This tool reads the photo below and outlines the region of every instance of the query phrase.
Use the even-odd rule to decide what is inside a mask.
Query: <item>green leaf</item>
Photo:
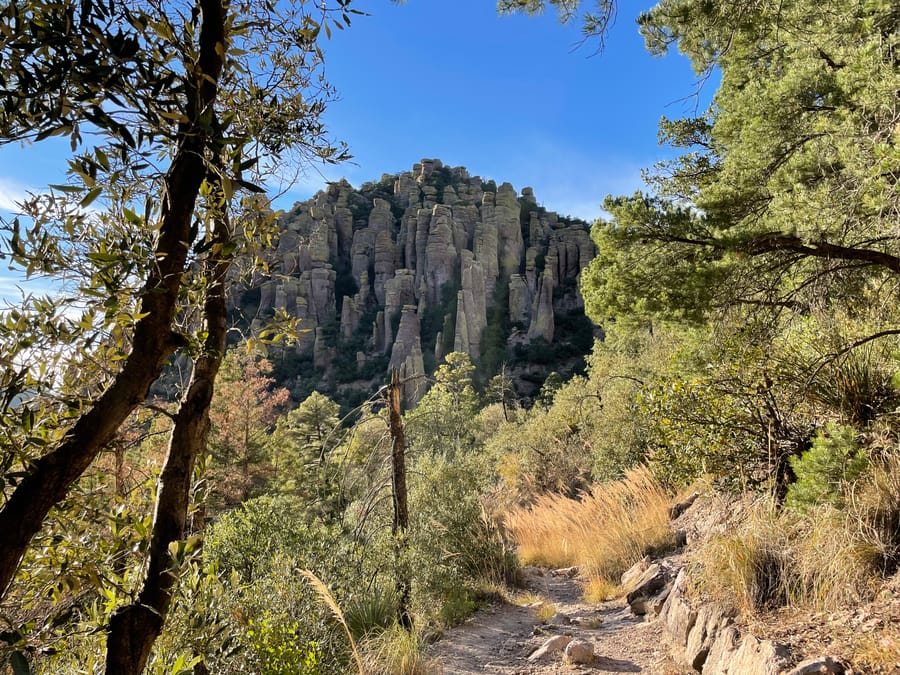
[[[10,658],[10,664],[12,668],[13,675],[31,675],[31,670],[27,659],[20,651],[15,651]]]
[[[102,192],[104,188],[96,187],[89,192],[80,202],[80,207],[85,208],[89,206]]]
[[[243,188],[251,192],[256,193],[265,193],[265,188],[247,181],[242,180],[238,179],[234,179],[234,182]]]

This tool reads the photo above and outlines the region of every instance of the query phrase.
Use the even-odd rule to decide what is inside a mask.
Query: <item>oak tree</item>
[[[171,603],[176,570],[170,547],[184,538],[192,466],[207,437],[209,404],[226,343],[226,282],[235,252],[259,221],[259,204],[248,197],[263,190],[250,181],[287,159],[311,155],[334,162],[347,154],[328,139],[320,116],[332,92],[323,78],[319,34],[350,23],[350,0],[329,3],[277,5],[259,0],[111,3],[89,0],[28,0],[6,4],[0,13],[0,143],[25,142],[39,145],[54,136],[70,141],[68,181],[22,203],[20,216],[3,224],[2,257],[27,276],[49,279],[54,285],[50,294],[29,296],[0,315],[0,425],[7,440],[0,449],[3,486],[0,495],[0,598],[7,593],[23,555],[53,506],[61,502],[135,408],[142,404],[164,365],[177,353],[191,359],[191,378],[181,398],[160,480],[146,570],[130,602],[110,616],[106,672],[141,673]]]

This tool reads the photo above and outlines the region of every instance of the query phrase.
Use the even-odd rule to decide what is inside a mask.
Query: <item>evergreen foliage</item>
[[[811,448],[800,456],[791,458],[791,466],[797,480],[789,486],[787,493],[787,504],[802,509],[825,503],[838,507],[844,506],[845,494],[848,486],[858,480],[868,466],[868,458],[861,452],[856,439],[857,431],[853,427],[830,425],[818,433],[813,440]]]

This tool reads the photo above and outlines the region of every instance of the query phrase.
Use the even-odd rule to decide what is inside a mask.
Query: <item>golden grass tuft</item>
[[[434,664],[426,657],[423,645],[417,634],[396,624],[375,636],[364,640],[360,649],[362,655],[363,673],[367,675],[428,675],[435,672]]]
[[[339,605],[330,591],[321,579],[310,570],[301,570],[300,573],[310,584],[315,593],[319,596],[342,626],[348,638],[350,644],[353,657],[356,664],[359,675],[367,675],[365,670],[355,641]]]
[[[839,511],[826,503],[802,513],[786,509],[779,510],[773,503],[764,501],[755,506],[740,527],[724,535],[711,539],[692,556],[699,572],[696,583],[698,589],[715,600],[729,604],[747,616],[782,606],[806,608],[822,611],[834,611],[869,598],[885,571],[883,562],[891,553],[876,528],[860,526],[867,519],[856,505],[845,511]],[[866,496],[871,488],[865,486]]]
[[[591,576],[585,583],[583,597],[586,602],[595,603],[601,603],[616,598],[620,593],[620,589],[619,585],[605,578],[598,576]]]
[[[645,555],[648,550],[666,548],[673,540],[668,524],[671,497],[646,467],[638,467],[627,472],[623,479],[599,485],[575,500],[561,495],[542,495],[528,508],[516,508],[506,514],[505,524],[517,546],[521,563],[553,567],[577,566],[589,576],[616,583],[623,572]]]

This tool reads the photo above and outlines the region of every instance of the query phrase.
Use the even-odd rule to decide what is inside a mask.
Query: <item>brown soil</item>
[[[622,599],[597,604],[582,601],[582,584],[567,571],[547,571],[526,567],[525,578],[527,590],[553,604],[562,618],[555,623],[542,623],[537,616],[537,607],[499,604],[478,612],[466,622],[449,630],[428,650],[437,675],[465,675],[479,673],[491,673],[507,675],[546,675],[579,672],[595,674],[610,673],[640,673],[662,675],[673,675],[683,672],[667,660],[659,623],[634,616]],[[567,665],[561,651],[531,663],[527,658],[550,638],[561,634],[590,641],[594,645],[595,661],[587,665]]]

